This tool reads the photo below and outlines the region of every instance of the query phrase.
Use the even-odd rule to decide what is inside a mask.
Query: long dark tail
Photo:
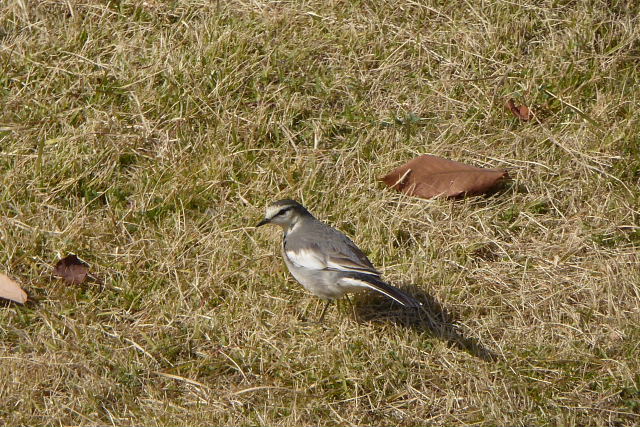
[[[381,280],[379,277],[368,274],[354,272],[345,275],[341,280],[342,280],[350,284],[374,290],[392,299],[405,307],[417,308],[422,306],[422,303],[398,288],[391,285]]]

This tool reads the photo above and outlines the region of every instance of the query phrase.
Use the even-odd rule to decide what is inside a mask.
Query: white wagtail
[[[383,281],[380,277],[381,273],[377,271],[369,260],[357,246],[344,234],[316,219],[306,208],[296,201],[287,199],[277,201],[267,207],[265,217],[256,227],[271,223],[282,226],[284,233],[282,252],[287,267],[296,280],[313,294],[327,301],[320,317],[321,322],[331,301],[341,297],[347,293],[367,289],[379,292],[406,307],[421,307],[421,303],[401,290]]]

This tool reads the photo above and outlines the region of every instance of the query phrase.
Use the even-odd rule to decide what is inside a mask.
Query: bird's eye
[[[275,216],[279,216],[284,214],[284,213],[288,211],[293,207],[287,207],[283,209],[278,212]]]

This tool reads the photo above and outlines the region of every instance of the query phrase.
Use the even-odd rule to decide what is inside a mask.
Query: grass
[[[101,2],[24,0],[0,6],[0,184],[0,269],[21,282],[34,301],[26,305],[0,304],[0,417],[6,425],[429,425],[637,425],[640,417],[639,171],[640,29],[635,1],[447,2],[322,1],[272,2],[253,1]],[[302,200],[314,214],[349,234],[394,283],[421,297],[430,309],[430,320],[407,317],[395,306],[366,293],[354,298],[357,319],[346,305],[330,311],[323,326],[313,322],[322,306],[289,276],[279,256],[279,230],[253,228],[267,203],[286,196]],[[480,166],[507,168],[514,181],[498,194],[455,201],[412,199],[385,188],[377,179],[402,162],[425,152]],[[70,251],[88,261],[100,282],[70,287],[51,277],[52,265]],[[541,120],[521,123],[502,107],[508,97],[534,107]]]

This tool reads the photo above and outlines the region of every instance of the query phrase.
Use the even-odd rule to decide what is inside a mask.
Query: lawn
[[[632,1],[333,1],[134,1],[18,0],[0,3],[0,271],[20,282],[31,297],[25,306],[0,300],[0,419],[4,425],[635,425],[640,424],[640,115],[640,3]],[[295,197],[319,218],[348,234],[369,256],[388,281],[421,299],[428,310],[420,317],[367,292],[331,308],[323,324],[316,322],[323,303],[292,280],[280,256],[281,232],[275,227],[254,228],[269,202]],[[378,178],[419,154],[431,154],[481,167],[508,169],[512,180],[494,194],[456,199],[418,199],[387,188]],[[92,281],[71,286],[51,276],[57,260],[73,252],[90,264]],[[508,99],[530,106],[536,118],[522,122],[504,107]]]

